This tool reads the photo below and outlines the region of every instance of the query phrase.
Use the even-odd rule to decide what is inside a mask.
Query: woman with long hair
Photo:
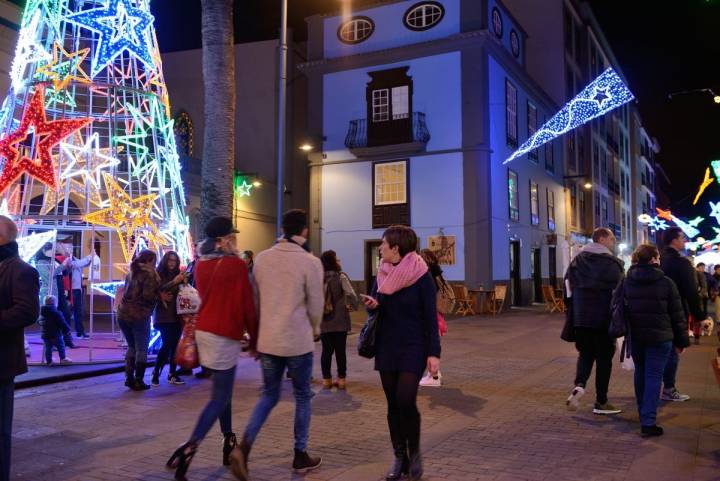
[[[376,341],[375,369],[379,372],[388,407],[388,423],[395,459],[386,476],[386,480],[398,480],[406,473],[411,480],[421,479],[423,472],[422,458],[420,452],[420,415],[416,404],[419,382],[426,368],[433,376],[440,370],[440,345],[438,332],[435,283],[424,260],[416,253],[418,241],[415,232],[407,226],[392,226],[384,232],[380,251],[382,260],[371,296],[363,296],[366,307],[378,315],[378,327]]]
[[[206,240],[199,246],[200,256],[195,268],[195,282],[202,301],[196,326],[196,338],[201,365],[210,370],[213,387],[211,397],[203,410],[189,439],[176,450],[167,462],[167,468],[176,470],[175,479],[182,481],[199,446],[215,422],[219,420],[224,439],[223,448],[223,465],[230,466],[230,454],[237,444],[236,437],[232,430],[232,394],[237,360],[242,350],[241,341],[245,329],[250,335],[250,352],[254,353],[257,340],[258,327],[255,307],[246,264],[239,256],[235,246],[237,233],[228,217],[213,217],[205,227]]]
[[[351,328],[350,310],[357,309],[358,298],[347,275],[343,272],[335,251],[329,250],[321,254],[321,260],[324,270],[325,309],[320,327],[322,347],[321,364],[324,389],[331,389],[333,385],[331,369],[333,353],[335,354],[338,378],[335,384],[340,391],[346,389],[347,360],[346,355],[346,346],[347,334]]]
[[[185,384],[177,374],[177,366],[175,362],[175,352],[182,333],[182,323],[177,311],[176,303],[180,285],[185,281],[185,277],[180,268],[180,259],[177,253],[173,251],[167,251],[159,263],[157,270],[160,280],[160,300],[157,304],[155,309],[154,324],[161,334],[162,345],[157,357],[151,381],[151,386],[159,386],[160,375],[166,363],[170,365],[167,379],[169,384],[180,385]]]
[[[144,375],[147,365],[147,353],[150,336],[150,317],[159,298],[160,279],[155,269],[157,257],[154,251],[148,250],[142,250],[130,264],[130,271],[125,280],[124,292],[117,310],[118,323],[126,339],[128,346],[125,359],[126,363],[125,371],[126,375],[125,385],[132,389],[137,391],[149,389],[151,387],[144,383]]]
[[[624,281],[619,285],[614,294],[613,305],[623,301],[625,308],[625,318],[628,323],[632,357],[635,365],[634,378],[634,385],[641,427],[641,436],[646,437],[663,435],[663,429],[656,424],[656,419],[664,370],[673,349],[679,354],[690,345],[686,318],[678,290],[674,282],[664,274],[660,267],[660,256],[656,247],[648,244],[642,244],[633,253],[631,266]]]

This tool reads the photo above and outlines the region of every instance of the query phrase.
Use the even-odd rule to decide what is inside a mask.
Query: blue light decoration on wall
[[[634,99],[633,95],[619,76],[612,68],[608,68],[569,102],[511,155],[504,163],[509,162],[582,125],[617,108]]]
[[[97,291],[108,296],[114,300],[119,287],[124,285],[124,281],[111,281],[113,282],[93,283],[92,288]]]
[[[135,7],[130,0],[109,0],[104,7],[87,10],[67,17],[67,20],[99,34],[98,47],[93,58],[91,74],[93,78],[124,51],[132,53],[136,58],[142,62],[147,70],[155,71],[155,65],[150,51],[149,38],[154,20],[153,16],[144,9]]]

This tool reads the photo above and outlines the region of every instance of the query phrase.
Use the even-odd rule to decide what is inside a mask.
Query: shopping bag
[[[616,339],[617,349],[620,355],[621,368],[624,370],[633,371],[635,368],[633,360],[631,356],[630,346],[628,337],[622,337]]]
[[[197,344],[195,337],[195,327],[197,318],[197,314],[186,314],[182,316],[184,323],[182,335],[177,347],[175,355],[175,362],[183,369],[193,369],[199,367],[199,358]]]
[[[199,312],[201,301],[199,293],[195,288],[188,284],[182,284],[179,289],[176,304],[177,313],[181,315],[188,314],[194,314]]]
[[[443,315],[439,311],[437,314],[438,327],[440,336],[444,336],[446,334],[448,330],[446,321]]]

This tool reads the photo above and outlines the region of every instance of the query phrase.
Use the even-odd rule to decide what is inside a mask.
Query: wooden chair
[[[453,285],[452,287],[455,295],[456,307],[456,314],[463,316],[471,315],[475,315],[475,300],[469,294],[467,287],[460,285]]]
[[[556,297],[554,289],[549,285],[543,285],[542,288],[543,295],[546,305],[546,309],[550,312],[564,312],[563,299]]]
[[[495,294],[494,299],[491,300],[490,306],[491,314],[495,315],[503,310],[506,295],[507,291],[507,285],[496,285],[494,288]]]

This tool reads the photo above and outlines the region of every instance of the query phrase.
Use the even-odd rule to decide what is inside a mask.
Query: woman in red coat
[[[225,217],[215,217],[210,220],[205,228],[206,239],[200,247],[201,256],[195,268],[195,280],[202,302],[196,327],[196,337],[201,365],[211,371],[213,384],[212,396],[199,417],[197,424],[188,441],[179,447],[167,462],[167,468],[176,469],[175,480],[185,480],[185,474],[199,445],[217,419],[224,435],[223,464],[229,465],[229,456],[236,443],[236,435],[232,432],[231,415],[231,402],[237,359],[241,351],[241,340],[246,329],[250,336],[250,350],[254,351],[258,327],[255,307],[246,264],[237,254],[235,244],[237,231],[233,228],[232,221]]]

